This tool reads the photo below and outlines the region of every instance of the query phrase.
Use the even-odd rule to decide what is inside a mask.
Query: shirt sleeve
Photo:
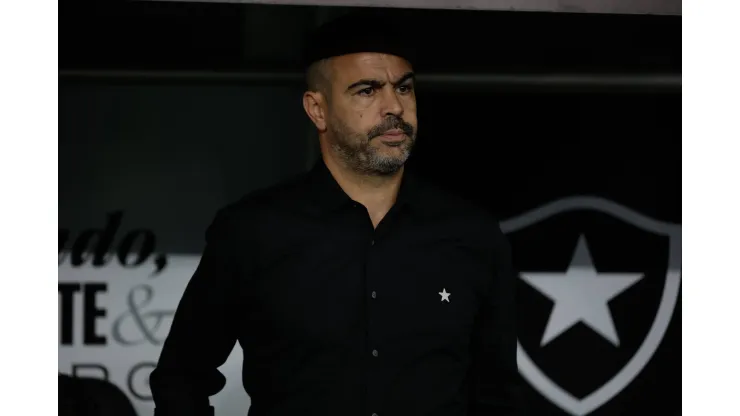
[[[516,273],[513,267],[509,242],[497,225],[492,236],[488,237],[488,251],[493,250],[492,264],[493,272],[484,303],[479,313],[472,341],[471,380],[469,416],[493,415],[502,416],[524,415],[521,385],[521,379],[518,373],[517,360],[516,303]]]
[[[150,386],[155,406],[155,416],[197,416],[214,415],[209,402],[209,396],[216,394],[225,387],[226,379],[217,368],[225,363],[235,344],[238,332],[234,321],[235,315],[237,273],[234,252],[233,226],[223,210],[218,213],[206,232],[206,247],[196,270],[192,276],[177,307],[169,333],[164,343],[157,366],[150,375]]]

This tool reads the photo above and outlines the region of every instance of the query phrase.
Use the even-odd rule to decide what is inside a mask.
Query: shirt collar
[[[318,214],[332,212],[351,205],[355,203],[344,191],[334,178],[322,158],[319,159],[308,174],[308,181],[306,189],[308,202],[307,205],[312,211]],[[412,172],[405,168],[395,205],[399,208],[416,208],[421,207],[422,203],[419,199],[420,196],[419,191],[419,178]]]

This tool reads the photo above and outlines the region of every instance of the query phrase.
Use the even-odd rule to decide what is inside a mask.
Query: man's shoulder
[[[443,225],[443,229],[472,245],[480,248],[487,252],[493,251],[508,257],[508,240],[500,226],[500,219],[494,212],[493,207],[487,206],[470,196],[464,193],[441,186],[427,180],[420,187],[424,202],[433,214],[433,222]]]
[[[441,219],[453,219],[480,225],[498,226],[498,219],[491,209],[487,207],[472,197],[463,193],[438,184],[438,183],[422,178],[418,178],[417,180],[421,201],[427,211]]]

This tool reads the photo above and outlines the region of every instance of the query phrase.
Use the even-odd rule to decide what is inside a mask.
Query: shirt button
[[[374,246],[375,242],[373,239],[370,244],[372,245],[370,246]]]
[[[378,357],[378,351],[374,349],[372,352],[372,354],[374,357]]]
[[[377,295],[376,291],[372,291],[371,296],[374,300],[377,296]]]

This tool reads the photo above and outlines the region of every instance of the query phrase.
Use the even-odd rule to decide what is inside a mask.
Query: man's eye
[[[358,91],[359,96],[360,95],[367,96],[371,95],[374,91],[375,90],[371,87],[369,87]]]
[[[412,89],[412,87],[408,85],[404,85],[406,86],[399,86],[398,88],[399,92],[404,93],[409,93]]]

